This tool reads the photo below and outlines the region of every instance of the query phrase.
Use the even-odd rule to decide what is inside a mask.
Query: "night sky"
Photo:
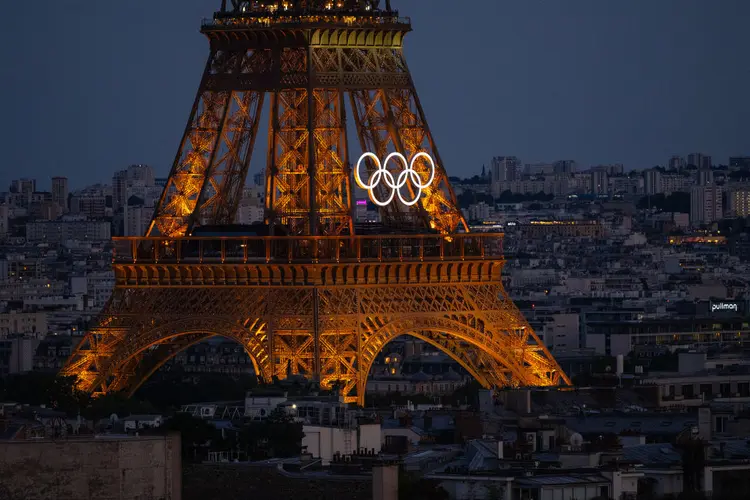
[[[495,155],[517,155],[526,163],[573,159],[583,166],[623,162],[627,168],[642,168],[665,163],[670,155],[700,152],[713,155],[715,163],[725,163],[729,155],[750,154],[750,75],[748,27],[750,0],[393,0],[393,6],[412,19],[414,32],[406,38],[407,59],[437,144],[450,175],[474,175]],[[67,175],[72,189],[96,182],[110,182],[113,172],[135,162],[151,164],[159,177],[168,175],[208,54],[206,40],[197,32],[201,21],[219,7],[220,0],[136,0],[120,1],[43,0],[36,2],[4,1],[1,8],[4,28],[0,32],[0,54],[4,70],[0,84],[4,114],[0,127],[3,153],[0,190],[6,190],[11,178],[37,177],[39,189],[48,189],[51,175]],[[250,171],[264,167],[265,140],[259,139]]]

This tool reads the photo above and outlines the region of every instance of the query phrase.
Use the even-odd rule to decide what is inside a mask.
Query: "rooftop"
[[[566,425],[571,429],[582,434],[620,434],[626,431],[647,435],[659,435],[678,434],[686,428],[698,426],[697,416],[693,414],[657,413],[649,413],[638,412],[634,413],[627,413],[599,414],[566,418]]]

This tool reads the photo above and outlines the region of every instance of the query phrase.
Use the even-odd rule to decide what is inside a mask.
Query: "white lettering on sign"
[[[711,303],[711,312],[720,311],[733,311],[738,312],[738,305],[735,303]]]
[[[366,151],[360,158],[355,169],[355,180],[361,188],[368,191],[372,201],[379,206],[385,206],[391,203],[396,194],[405,206],[411,206],[417,203],[422,194],[422,190],[430,186],[434,180],[436,172],[435,164],[430,155],[424,152],[416,153],[409,164],[404,155],[397,152],[389,154],[382,164],[375,154]],[[377,168],[366,184],[360,176],[360,169],[362,162],[365,158],[371,158]],[[414,168],[415,161],[421,157],[426,158],[430,166],[431,173],[427,182],[423,182],[420,174]],[[379,186],[381,181],[392,191],[385,201],[377,199],[374,193],[374,189]],[[390,160],[396,158],[403,164],[404,169],[394,179],[394,174],[386,168]],[[417,190],[413,200],[408,200],[403,197],[400,189],[406,186],[409,181]]]

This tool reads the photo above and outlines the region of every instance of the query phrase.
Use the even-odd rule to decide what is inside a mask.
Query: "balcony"
[[[391,14],[381,13],[366,14],[360,13],[325,12],[309,12],[298,14],[292,14],[288,12],[264,13],[246,13],[227,15],[219,15],[212,19],[203,19],[201,25],[201,31],[210,31],[255,28],[285,27],[292,28],[337,27],[348,28],[387,28],[407,31],[411,29],[411,18]]]
[[[161,238],[157,237],[114,237],[113,264],[247,264],[272,263],[279,264],[385,262],[405,262],[503,260],[502,233],[467,234],[441,235],[326,236],[322,237],[300,236],[287,237],[259,236]]]

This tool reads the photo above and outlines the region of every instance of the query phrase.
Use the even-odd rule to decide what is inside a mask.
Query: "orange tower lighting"
[[[195,102],[165,188],[145,237],[114,239],[115,288],[109,302],[61,372],[79,377],[80,388],[96,393],[136,390],[149,376],[181,350],[216,335],[235,340],[245,348],[259,377],[267,382],[296,373],[316,380],[326,389],[338,385],[346,401],[363,404],[367,376],[378,353],[390,341],[404,334],[416,337],[444,351],[485,387],[569,385],[569,381],[502,287],[502,234],[469,233],[427,123],[402,51],[403,38],[411,29],[410,20],[373,0],[222,1],[221,10],[201,25],[211,49]],[[201,233],[201,229],[234,223],[266,97],[270,103],[264,223],[251,232]],[[381,222],[376,231],[356,224],[353,215],[354,177],[378,206]],[[356,177],[352,171],[346,130],[347,97],[363,154]]]

